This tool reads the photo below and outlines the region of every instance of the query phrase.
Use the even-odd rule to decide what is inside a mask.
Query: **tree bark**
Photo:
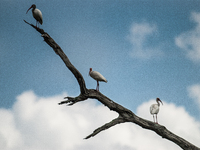
[[[144,119],[137,116],[130,110],[120,105],[107,97],[98,91],[97,91],[93,89],[87,89],[86,86],[84,79],[80,72],[72,65],[70,61],[61,48],[49,35],[48,33],[44,32],[44,30],[37,27],[29,23],[24,20],[25,22],[26,23],[30,25],[38,31],[44,39],[45,42],[51,47],[52,47],[55,53],[60,56],[60,57],[63,61],[68,69],[70,70],[77,80],[80,87],[80,95],[76,97],[65,97],[66,101],[62,101],[58,104],[60,105],[64,104],[73,105],[78,102],[79,102],[89,99],[87,98],[96,99],[99,101],[111,110],[116,112],[120,115],[118,117],[109,122],[95,130],[92,134],[89,135],[84,139],[88,139],[96,135],[102,131],[108,129],[113,126],[121,123],[130,122],[134,123],[140,126],[145,129],[151,130],[155,132],[163,138],[165,138],[173,142],[185,150],[200,150],[200,148],[199,148],[182,138],[169,131],[166,127],[155,123]]]

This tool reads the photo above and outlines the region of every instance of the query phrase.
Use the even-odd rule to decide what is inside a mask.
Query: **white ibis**
[[[157,115],[159,111],[160,102],[159,104],[160,101],[162,104],[163,105],[162,101],[159,99],[161,98],[156,98],[156,100],[157,104],[152,104],[150,108],[150,112],[153,116],[153,119],[155,123],[159,123],[158,122],[157,119]],[[154,113],[156,116],[156,122],[155,122],[154,117]]]
[[[43,19],[41,11],[38,9],[37,9],[35,4],[34,4],[27,10],[26,15],[31,8],[32,8],[32,14],[33,16],[36,20],[36,26],[37,28],[37,23],[39,27],[38,21],[42,26],[43,20]]]
[[[99,91],[99,81],[102,81],[107,83],[107,81],[105,77],[98,72],[96,71],[92,71],[92,68],[90,68],[89,75],[94,79],[97,81],[97,85],[96,90]]]

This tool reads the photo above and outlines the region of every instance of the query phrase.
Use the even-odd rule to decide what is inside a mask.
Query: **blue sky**
[[[96,88],[96,83],[88,74],[90,67],[99,72],[108,80],[108,83],[100,83],[100,91],[107,96],[116,102],[130,109],[134,112],[137,112],[139,106],[157,97],[164,101],[164,107],[165,103],[174,105],[183,108],[199,125],[200,119],[200,43],[200,1],[196,0],[175,0],[171,1],[145,0],[140,1],[128,0],[121,1],[111,0],[71,0],[61,1],[51,0],[47,1],[41,0],[28,1],[22,0],[17,1],[11,0],[2,0],[0,7],[0,24],[1,28],[0,41],[0,73],[1,77],[0,82],[0,94],[1,98],[0,105],[0,109],[12,110],[14,106],[18,101],[17,97],[27,91],[31,91],[39,97],[54,97],[55,95],[70,96],[75,96],[79,95],[79,87],[77,81],[66,67],[62,61],[44,41],[40,34],[31,27],[23,22],[24,18],[28,22],[36,24],[31,11],[26,14],[27,9],[35,2],[37,8],[41,10],[43,15],[43,25],[39,25],[43,29],[58,43],[74,65],[82,74],[86,82],[87,88]],[[61,96],[55,104],[63,100]],[[146,111],[149,113],[149,107]]]

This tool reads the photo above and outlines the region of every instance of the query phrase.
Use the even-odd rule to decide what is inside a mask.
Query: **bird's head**
[[[161,98],[156,98],[157,103],[161,102],[162,105],[163,105],[162,101],[159,99]]]
[[[26,15],[31,8],[35,9],[36,7],[35,3],[34,5],[33,3],[30,8],[27,10]]]
[[[92,71],[92,68],[90,68],[88,76],[89,74],[90,76],[90,72]]]

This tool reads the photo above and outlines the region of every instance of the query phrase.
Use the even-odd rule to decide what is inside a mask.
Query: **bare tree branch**
[[[94,136],[100,132],[109,128],[117,124],[124,123],[125,121],[124,120],[120,115],[119,117],[115,119],[108,123],[107,123],[104,125],[95,130],[94,131],[92,134],[88,135],[85,139],[87,139]]]
[[[60,102],[59,105],[66,104],[70,105],[74,105],[75,103],[83,101],[89,99],[87,98],[96,99],[99,101],[111,110],[117,112],[119,115],[119,117],[104,125],[95,130],[92,134],[88,135],[85,139],[87,139],[96,135],[102,131],[108,129],[113,126],[121,123],[130,122],[134,123],[140,126],[145,129],[151,130],[155,132],[163,138],[165,138],[175,143],[185,150],[200,150],[200,148],[199,148],[180,137],[169,131],[166,127],[144,119],[137,116],[130,110],[116,103],[98,91],[97,91],[93,89],[87,89],[86,86],[85,82],[81,74],[71,63],[68,58],[58,44],[42,29],[38,28],[35,26],[29,23],[24,20],[25,22],[26,23],[30,25],[37,30],[41,34],[44,39],[45,42],[51,47],[52,47],[56,54],[59,55],[67,67],[73,74],[77,80],[79,84],[80,88],[80,95],[74,98],[72,97],[66,97],[67,100]]]

